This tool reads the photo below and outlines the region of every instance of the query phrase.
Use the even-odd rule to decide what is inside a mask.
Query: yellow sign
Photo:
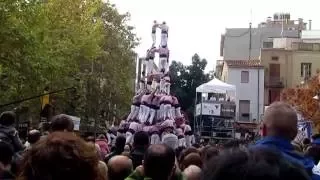
[[[45,96],[40,97],[42,109],[44,108],[46,104],[49,104],[49,94],[47,95],[43,95]],[[48,91],[44,91],[44,93],[48,93]]]

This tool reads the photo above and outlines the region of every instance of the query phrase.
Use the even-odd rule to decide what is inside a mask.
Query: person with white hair
[[[166,47],[167,46],[168,38],[168,32],[169,28],[165,21],[158,27],[161,29],[161,41],[160,45],[163,47]]]
[[[162,134],[162,144],[165,144],[175,150],[178,146],[178,138],[173,132],[173,127],[169,126],[171,127],[168,127],[164,128],[164,132]],[[172,120],[167,120],[163,123],[166,123],[166,121],[170,121]],[[167,124],[171,124],[170,122]]]

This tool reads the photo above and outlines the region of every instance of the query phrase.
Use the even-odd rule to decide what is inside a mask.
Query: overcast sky
[[[130,24],[134,26],[139,37],[142,38],[140,46],[136,50],[140,56],[144,56],[146,51],[151,45],[151,27],[154,20],[161,21],[166,21],[169,27],[169,37],[168,46],[170,50],[170,60],[177,60],[190,65],[192,55],[197,52],[202,58],[206,58],[208,62],[207,70],[212,70],[217,59],[222,59],[219,54],[220,42],[221,34],[225,32],[225,28],[245,28],[249,26],[249,22],[252,21],[254,28],[259,23],[266,20],[267,16],[272,16],[276,12],[290,12],[292,18],[296,19],[300,17],[307,21],[312,18],[312,29],[320,29],[319,2],[315,0],[306,0],[302,1],[292,0],[225,0],[218,1],[210,0],[111,0],[117,7],[121,13],[130,12],[132,17]]]

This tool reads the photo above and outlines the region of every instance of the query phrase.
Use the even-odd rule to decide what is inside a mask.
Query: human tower
[[[158,144],[166,141],[170,139],[172,145],[176,147],[182,146],[187,147],[191,146],[194,140],[194,136],[192,134],[191,127],[186,123],[181,111],[180,105],[178,99],[174,95],[170,94],[170,85],[171,85],[169,73],[169,60],[168,37],[169,28],[165,22],[158,24],[157,21],[154,21],[151,32],[152,42],[151,48],[147,50],[146,56],[144,59],[144,64],[146,71],[139,84],[139,89],[133,98],[130,113],[125,120],[121,121],[118,133],[126,136],[126,143],[130,144],[132,143],[134,134],[139,131],[147,131],[150,135],[150,144]],[[161,31],[161,40],[157,49],[156,45],[157,29]],[[154,66],[154,62],[157,56],[159,60],[158,66]]]

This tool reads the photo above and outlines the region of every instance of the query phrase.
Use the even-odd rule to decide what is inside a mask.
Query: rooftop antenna
[[[284,22],[285,16],[284,18],[284,13],[280,13],[281,23],[282,27],[281,25],[281,38],[285,37],[284,36]]]
[[[250,15],[249,30],[249,55],[248,60],[251,60],[251,56],[252,44],[252,9],[250,9]]]
[[[252,7],[250,10],[250,23],[252,23]]]

